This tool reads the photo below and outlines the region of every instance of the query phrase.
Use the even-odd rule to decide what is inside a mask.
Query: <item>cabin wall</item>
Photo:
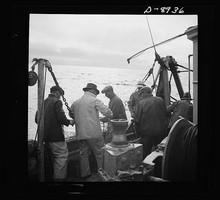
[[[194,72],[193,75],[193,104],[194,108],[193,115],[193,121],[196,125],[198,122],[198,118],[197,120],[198,116],[198,41],[197,36],[193,41],[193,53],[194,57],[193,62],[193,68]]]
[[[198,27],[196,26],[192,27],[191,27],[186,30],[187,32],[187,37],[188,39],[193,41],[193,123],[196,124],[198,123]]]

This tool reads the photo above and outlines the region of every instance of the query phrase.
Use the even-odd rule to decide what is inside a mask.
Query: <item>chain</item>
[[[74,116],[72,111],[68,105],[68,104],[63,94],[62,96],[62,100],[63,98],[64,103],[67,108],[69,112],[69,116],[73,119],[74,119]]]
[[[56,85],[56,86],[60,87],[55,76],[54,72],[52,71],[52,67],[49,61],[48,60],[44,60],[46,61],[45,66],[46,68],[47,66],[48,70],[51,74],[54,81]],[[69,116],[73,119],[74,119],[74,115],[67,102],[63,94],[61,94],[63,100],[65,105],[66,106],[68,111],[69,111]]]

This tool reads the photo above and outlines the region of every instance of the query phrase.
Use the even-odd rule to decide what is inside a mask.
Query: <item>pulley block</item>
[[[38,79],[37,73],[33,71],[31,71],[30,70],[29,75],[28,85],[31,86],[35,85]]]

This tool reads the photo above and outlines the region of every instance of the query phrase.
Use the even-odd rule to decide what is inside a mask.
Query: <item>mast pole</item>
[[[155,90],[157,80],[158,80],[161,70],[161,66],[160,66],[157,73],[156,77],[151,87],[153,92],[154,88]]]
[[[168,74],[168,70],[165,68],[164,67],[161,75],[162,77],[163,75],[163,83],[164,87],[163,89],[164,99],[166,106],[170,105],[170,91],[169,87]]]
[[[161,59],[159,55],[156,50],[155,45],[152,34],[150,26],[147,15],[146,14],[146,18],[150,34],[154,49],[155,53],[156,60],[159,62],[160,66],[159,72],[161,72],[157,75],[160,75],[162,77],[163,81],[163,95],[166,106],[168,106],[170,103],[170,93],[168,79],[168,72],[166,67],[164,63]],[[157,76],[156,80],[158,78]]]
[[[191,66],[190,61],[190,57],[194,55],[191,54],[189,55],[188,56],[188,69],[189,67],[188,72],[188,83],[189,93],[191,93],[191,85],[190,87],[191,80],[191,76],[190,75],[191,71],[191,67],[190,64]]]
[[[39,112],[38,119],[39,127],[38,138],[39,156],[39,169],[38,167],[39,172],[39,174],[38,172],[40,182],[43,182],[45,179],[44,172],[44,146],[43,142],[44,132],[44,93],[45,79],[44,70],[45,72],[44,61],[43,59],[39,59],[38,64],[38,114]]]

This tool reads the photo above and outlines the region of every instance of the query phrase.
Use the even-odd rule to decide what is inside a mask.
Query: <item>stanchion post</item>
[[[43,182],[45,178],[44,173],[44,143],[43,145],[44,130],[44,93],[45,77],[44,73],[45,67],[44,60],[39,59],[41,60],[38,61],[38,111],[39,115],[38,116],[40,120],[40,121],[38,120],[39,125],[38,140],[40,154],[39,157],[39,178],[40,182]]]
[[[193,123],[196,124],[198,123],[198,118],[197,114],[198,108],[198,26],[193,26],[195,27],[191,27],[186,30],[187,32],[187,38],[192,41],[193,41]]]
[[[170,92],[169,85],[168,76],[168,72],[166,68],[164,68],[162,73],[163,79],[163,84],[164,86],[163,91],[164,95],[164,99],[166,106],[170,105]]]

